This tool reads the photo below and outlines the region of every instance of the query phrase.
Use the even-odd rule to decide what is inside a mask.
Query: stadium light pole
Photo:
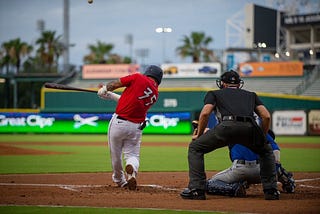
[[[172,32],[172,28],[168,27],[159,27],[154,30],[158,33],[163,33],[162,49],[163,59],[163,63],[167,62],[166,61],[166,52],[165,54],[166,50],[165,51],[166,47],[165,36],[164,34],[166,33],[170,33]]]

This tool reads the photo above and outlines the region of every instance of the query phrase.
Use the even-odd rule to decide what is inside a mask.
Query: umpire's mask
[[[229,70],[231,71],[226,72],[222,75],[221,75],[220,79],[218,79],[216,80],[216,84],[221,90],[223,87],[222,81],[223,82],[229,84],[239,84],[239,87],[237,88],[242,88],[244,83],[244,81],[240,79],[240,77],[238,73],[233,70]]]

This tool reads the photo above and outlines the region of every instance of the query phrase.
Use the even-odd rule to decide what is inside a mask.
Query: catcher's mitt
[[[291,172],[287,172],[281,165],[282,164],[276,164],[276,168],[278,181],[282,184],[282,188],[284,192],[290,193],[294,193],[296,185],[295,186],[295,181]]]

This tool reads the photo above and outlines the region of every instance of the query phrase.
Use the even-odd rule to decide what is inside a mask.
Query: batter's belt
[[[146,126],[147,120],[146,120],[141,123],[140,124],[140,125],[138,129],[143,130]],[[131,122],[131,121],[128,120],[118,115],[117,114],[117,119],[118,119]]]

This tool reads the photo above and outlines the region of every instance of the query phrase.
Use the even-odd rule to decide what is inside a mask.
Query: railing
[[[305,79],[303,80],[302,81],[297,87],[292,90],[292,94],[300,95],[306,91],[312,84],[313,83],[319,78],[320,78],[320,65],[316,65],[312,71],[306,75]]]

